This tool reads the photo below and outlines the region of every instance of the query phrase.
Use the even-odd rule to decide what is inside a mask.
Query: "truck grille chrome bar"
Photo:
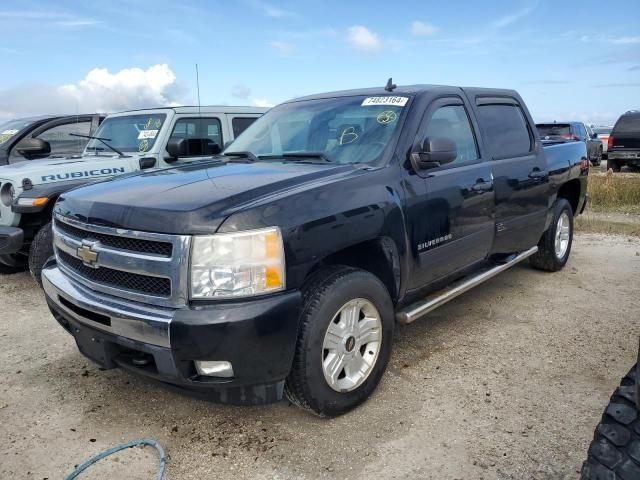
[[[179,308],[187,303],[188,261],[190,242],[190,236],[151,233],[85,224],[55,213],[53,226],[54,246],[57,261],[61,269],[74,280],[93,290],[140,302],[159,306]]]

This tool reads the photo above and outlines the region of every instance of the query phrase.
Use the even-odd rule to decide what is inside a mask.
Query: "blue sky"
[[[0,79],[0,117],[56,111],[113,110],[167,103],[192,103],[196,97],[194,64],[199,63],[202,104],[274,104],[298,95],[341,89],[383,85],[391,75],[398,84],[431,83],[516,88],[523,96],[537,121],[574,118],[595,123],[612,123],[623,111],[640,106],[640,0],[580,1],[525,0],[481,2],[465,1],[318,1],[264,2],[260,0],[217,1],[111,0],[104,2],[4,0],[0,4],[0,54],[3,58]]]

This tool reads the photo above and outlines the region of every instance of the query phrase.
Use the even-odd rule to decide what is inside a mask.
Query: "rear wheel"
[[[608,405],[594,434],[594,438],[589,448],[588,459],[584,462],[581,472],[581,480],[619,479],[623,480],[640,478],[640,418],[638,414],[638,398],[637,387],[638,375],[637,368],[635,365],[622,380],[620,385],[613,394]]]
[[[557,271],[562,269],[566,264],[568,260],[572,244],[573,232],[573,211],[571,206],[565,198],[558,198],[555,203],[553,211],[554,215],[551,225],[548,229],[542,236],[538,244],[538,252],[530,257],[530,262],[532,266],[539,269],[549,271]]]
[[[593,162],[592,162],[594,166],[600,166],[602,161],[603,155],[603,153],[601,147],[598,151],[597,155]]]
[[[617,161],[613,160],[608,160],[607,167],[611,169],[614,172],[620,172],[621,170],[622,165]]]
[[[0,255],[0,274],[11,274],[21,272],[27,270],[28,266],[27,262],[27,258],[25,255],[17,254],[7,254],[5,255]]]
[[[342,266],[324,268],[315,273],[303,290],[303,305],[301,313],[299,335],[292,370],[286,382],[285,394],[291,402],[320,416],[337,416],[349,411],[365,401],[377,386],[387,366],[391,352],[394,325],[393,306],[387,289],[377,277],[366,271]]]
[[[43,267],[46,261],[54,254],[53,247],[53,236],[51,222],[49,222],[40,229],[33,240],[30,248],[29,261],[29,269],[34,280],[42,287],[42,280],[41,276]]]

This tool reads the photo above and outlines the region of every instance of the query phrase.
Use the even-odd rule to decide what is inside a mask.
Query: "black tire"
[[[592,162],[594,166],[600,166],[602,161],[603,155],[602,149],[601,147],[598,151],[596,158],[593,162]]]
[[[640,165],[634,165],[628,164],[627,166],[631,172],[640,173]]]
[[[301,310],[298,337],[292,369],[285,386],[285,396],[294,404],[321,416],[338,416],[351,410],[366,400],[378,385],[388,363],[391,354],[394,325],[394,311],[390,295],[382,282],[369,272],[345,266],[333,266],[321,269],[313,274],[303,289],[303,305]],[[322,367],[322,359],[325,354],[323,343],[326,332],[335,316],[348,301],[361,298],[367,300],[373,304],[379,313],[382,327],[380,349],[372,369],[361,385],[351,391],[339,392],[331,388],[324,375]]]
[[[607,167],[608,168],[610,168],[613,172],[617,172],[616,173],[621,171],[622,166],[618,161],[612,160],[608,160]]]
[[[637,367],[635,365],[622,380],[620,385],[613,394],[607,407],[595,431],[593,440],[589,448],[588,459],[584,462],[581,472],[581,480],[617,480],[640,479],[640,418],[637,407],[638,401],[637,385],[638,377]]]
[[[530,264],[537,269],[553,272],[561,270],[566,264],[568,260],[572,246],[574,219],[572,207],[565,198],[558,198],[553,207],[553,217],[551,225],[542,236],[538,244],[538,252],[530,257]],[[558,222],[563,212],[567,213],[569,221],[569,232],[568,245],[563,255],[559,257],[556,253],[555,244],[556,234],[558,226]]]
[[[5,255],[0,255],[0,274],[12,274],[22,272],[28,269],[28,264],[26,255],[16,254],[7,254]]]
[[[35,281],[42,287],[42,280],[41,276],[43,267],[45,263],[50,257],[54,255],[53,246],[53,233],[50,221],[38,231],[31,244],[28,263],[30,272]]]

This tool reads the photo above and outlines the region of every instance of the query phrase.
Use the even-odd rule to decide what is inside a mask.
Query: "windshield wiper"
[[[252,162],[258,161],[259,159],[256,155],[249,151],[239,151],[235,152],[230,152],[222,154],[225,156],[234,157],[236,157],[246,159]]]
[[[309,152],[305,151],[301,152],[283,153],[281,156],[284,158],[306,158],[319,159],[325,162],[330,163],[334,161],[325,154],[326,153],[320,152]]]
[[[72,133],[69,133],[70,136],[72,136],[90,139],[97,140],[104,144],[105,146],[116,153],[121,157],[125,157],[124,153],[107,143],[108,142],[112,139],[108,139],[89,135],[85,135]]]

